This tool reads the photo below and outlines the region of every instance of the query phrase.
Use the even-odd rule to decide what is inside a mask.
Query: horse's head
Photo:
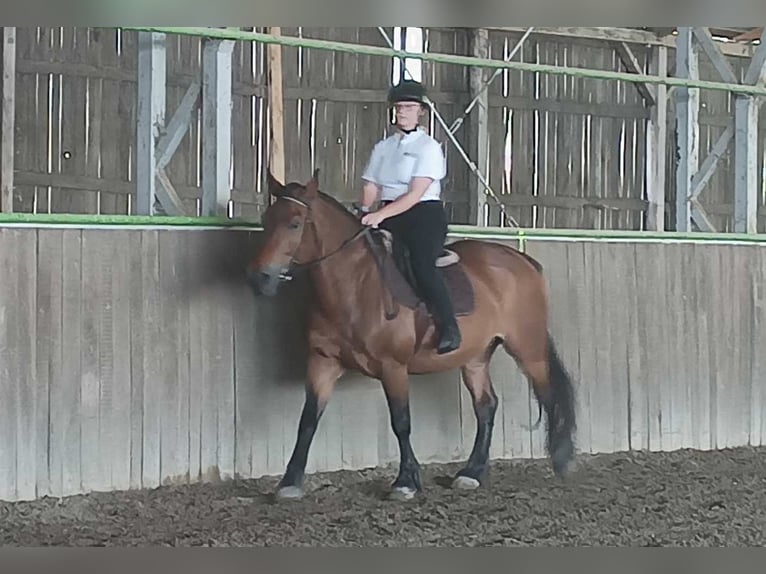
[[[272,296],[276,294],[280,282],[289,278],[287,274],[293,261],[301,259],[301,253],[304,249],[304,233],[312,202],[316,199],[318,190],[318,170],[315,170],[312,178],[306,184],[292,183],[284,185],[277,181],[269,171],[267,176],[269,194],[276,199],[266,210],[263,217],[264,242],[256,256],[248,267],[247,275],[249,283],[262,294]]]

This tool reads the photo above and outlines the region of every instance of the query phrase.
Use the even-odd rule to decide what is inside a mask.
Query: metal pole
[[[355,54],[416,59],[433,62],[482,67],[494,69],[512,69],[522,71],[607,80],[618,80],[634,83],[661,84],[753,95],[766,96],[766,86],[718,82],[669,76],[663,77],[641,74],[523,62],[516,62],[437,53],[417,53],[382,47],[289,36],[276,36],[263,33],[200,27],[172,27],[124,26],[120,29],[146,31],[213,38],[261,42],[267,44],[278,44],[286,46],[310,48]]]

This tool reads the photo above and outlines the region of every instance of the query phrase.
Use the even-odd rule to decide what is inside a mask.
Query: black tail
[[[571,380],[557,352],[552,337],[548,334],[548,354],[549,380],[551,392],[549,401],[545,405],[548,420],[547,447],[550,454],[554,472],[558,475],[566,474],[574,457],[574,447],[573,434],[576,428],[575,411],[575,394]]]

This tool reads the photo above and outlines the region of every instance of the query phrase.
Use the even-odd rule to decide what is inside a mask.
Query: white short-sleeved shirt
[[[397,133],[378,142],[374,147],[361,179],[380,185],[382,189],[380,200],[393,201],[408,191],[410,182],[413,177],[428,177],[434,180],[424,193],[420,201],[428,201],[439,200],[441,195],[441,180],[446,176],[446,160],[441,145],[421,128],[407,134]]]

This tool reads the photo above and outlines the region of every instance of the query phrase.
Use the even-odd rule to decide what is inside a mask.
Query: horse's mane
[[[317,194],[323,199],[327,201],[329,204],[349,218],[355,223],[357,227],[362,225],[359,219],[345,206],[333,197],[324,192],[317,190]]]

